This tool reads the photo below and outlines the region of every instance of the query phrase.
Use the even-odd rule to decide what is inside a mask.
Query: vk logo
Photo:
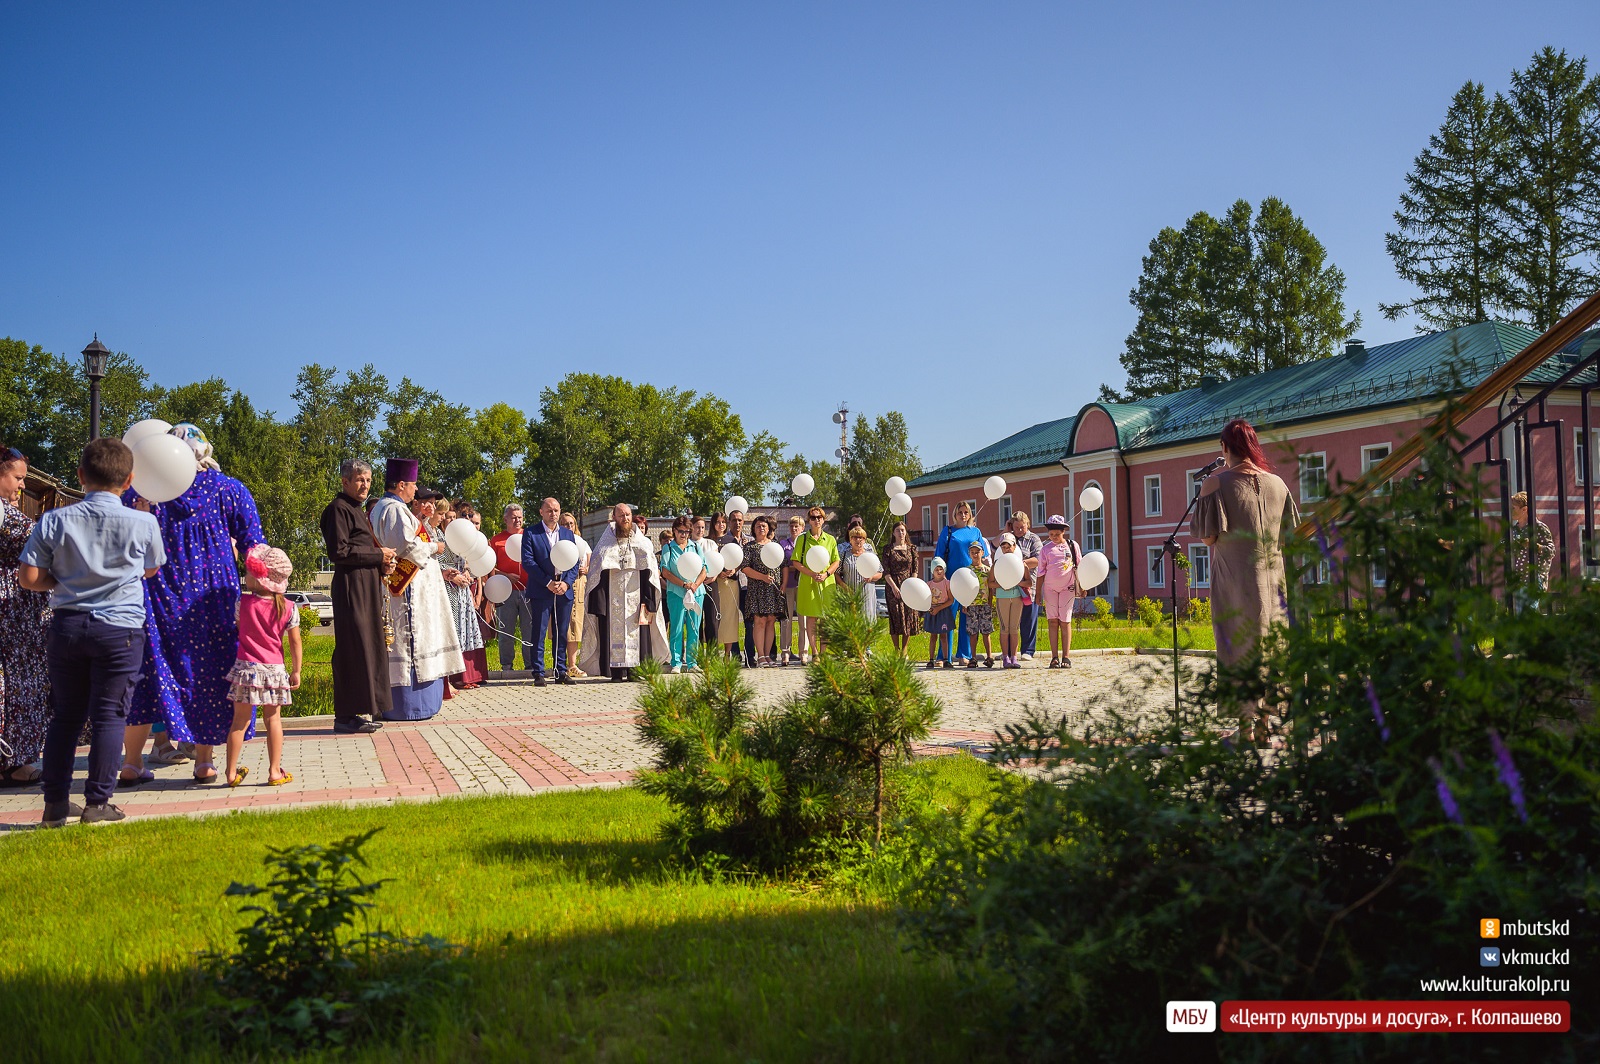
[[[1487,946],[1479,948],[1480,960],[1480,966],[1487,967],[1500,967],[1501,959],[1499,947],[1488,947]]]

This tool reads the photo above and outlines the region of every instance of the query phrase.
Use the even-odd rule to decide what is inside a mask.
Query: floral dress
[[[49,701],[50,686],[46,667],[45,638],[51,615],[45,594],[22,589],[18,578],[19,556],[36,523],[16,506],[0,501],[0,734],[12,750],[9,756],[0,751],[0,772],[30,764],[40,757],[50,716]]]
[[[882,559],[885,572],[889,579],[886,583],[887,610],[890,634],[894,636],[915,636],[920,630],[920,615],[905,604],[897,589],[906,580],[915,576],[917,560],[916,549],[909,544],[898,546],[890,546],[885,552]]]
[[[992,566],[987,558],[970,567],[979,582],[979,595],[966,610],[970,634],[975,635],[991,634],[995,631],[993,599],[987,585]]]
[[[750,579],[745,594],[745,609],[750,616],[782,616],[785,612],[786,605],[781,585],[776,582],[771,583]],[[766,566],[760,557],[763,545],[752,542],[745,545],[743,566],[776,579],[781,578],[781,569]]]

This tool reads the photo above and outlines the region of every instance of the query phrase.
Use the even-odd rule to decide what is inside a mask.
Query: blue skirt
[[[442,706],[445,680],[440,678],[426,683],[417,683],[410,686],[394,686],[390,688],[392,707],[383,719],[390,721],[410,721],[430,719],[437,714]]]
[[[929,613],[925,629],[930,634],[945,634],[951,632],[953,625],[951,607],[948,606],[938,611]]]

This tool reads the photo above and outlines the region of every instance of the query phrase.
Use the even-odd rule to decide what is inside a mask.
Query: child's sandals
[[[244,780],[250,770],[243,766],[239,766],[234,776],[228,780],[228,785],[234,788],[238,787]]]
[[[282,776],[275,778],[271,778],[267,781],[269,786],[281,786],[292,782],[295,778],[291,773],[285,772]]]

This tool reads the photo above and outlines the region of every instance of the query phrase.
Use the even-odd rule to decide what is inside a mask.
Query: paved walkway
[[[242,763],[250,772],[240,788],[192,783],[192,764],[152,767],[157,779],[140,787],[119,789],[115,802],[132,816],[192,814],[321,804],[389,802],[478,794],[531,794],[545,790],[619,786],[650,761],[649,750],[638,741],[634,725],[637,685],[587,680],[573,687],[535,688],[530,681],[501,681],[455,696],[432,721],[388,724],[374,735],[334,735],[328,717],[287,719],[284,762],[295,781],[282,787],[268,787],[265,742],[259,738],[246,745]],[[1155,657],[1087,652],[1075,656],[1073,670],[1049,671],[1038,659],[1019,670],[961,669],[920,672],[945,704],[941,724],[925,752],[986,748],[997,729],[1025,719],[1031,707],[1076,715],[1095,712],[1092,702],[1122,681],[1140,687],[1149,669],[1164,678],[1140,698],[1152,709],[1170,704],[1170,674]],[[38,786],[0,791],[0,828],[36,824],[43,804]],[[746,672],[763,705],[802,689],[804,669],[788,668]],[[74,799],[80,800],[87,748],[79,751]]]

